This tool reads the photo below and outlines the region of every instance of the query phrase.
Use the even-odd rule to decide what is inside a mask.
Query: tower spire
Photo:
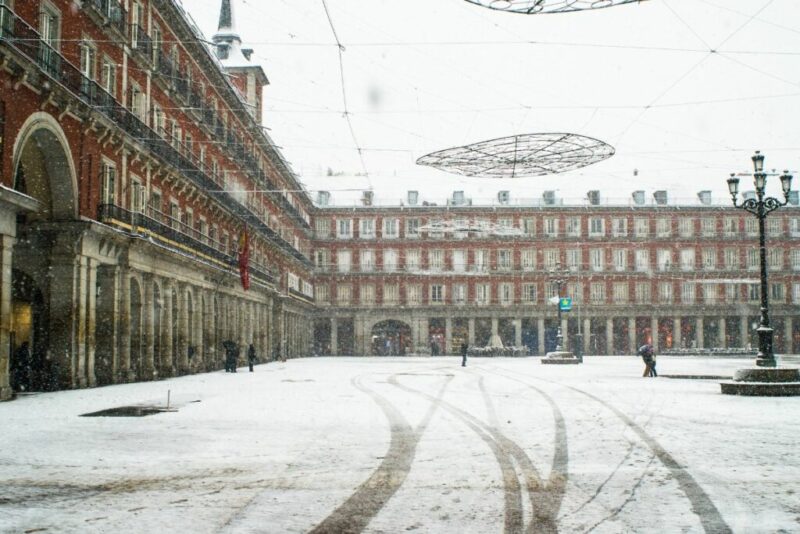
[[[232,0],[222,0],[218,26],[218,31],[221,32],[233,33],[234,23]]]

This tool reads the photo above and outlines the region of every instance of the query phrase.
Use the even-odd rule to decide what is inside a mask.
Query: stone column
[[[422,317],[424,318],[419,319],[419,329],[420,341],[419,345],[425,349],[430,350],[430,342],[429,325],[429,321],[427,317]]]
[[[453,353],[452,340],[452,318],[446,316],[445,321],[445,354],[449,355]]]
[[[606,318],[606,355],[614,355],[613,338],[613,319],[609,317],[610,318]]]
[[[726,323],[726,318],[723,316],[718,319],[719,323],[718,338],[718,346],[722,348],[727,348]]]
[[[570,342],[568,332],[568,320],[565,315],[562,315],[561,328],[562,333],[563,347],[565,351],[570,351]]]
[[[522,319],[517,318],[513,320],[514,327],[515,333],[515,340],[514,342],[516,347],[522,347]]]
[[[651,324],[652,344],[654,351],[658,351],[660,347],[659,346],[658,318],[654,316],[651,319]]]
[[[785,347],[784,354],[793,354],[793,318],[790,316],[786,316],[784,319],[784,331]]]
[[[77,329],[76,334],[77,348],[77,352],[75,356],[76,364],[77,386],[82,388],[88,386],[86,363],[87,362],[86,355],[87,341],[86,337],[88,289],[88,264],[89,258],[79,255],[78,260],[79,266],[78,270],[77,291],[78,297],[76,301],[77,307]]]
[[[10,340],[12,304],[11,298],[13,274],[12,270],[13,256],[13,248],[16,242],[15,238],[6,234],[0,234],[0,400],[6,400],[11,398],[13,393],[10,383],[10,367],[11,351]]]
[[[696,320],[696,348],[700,349],[704,348],[704,320],[702,316],[698,316]]]
[[[155,375],[155,346],[160,340],[156,339],[155,330],[155,285],[152,273],[143,275],[144,289],[144,298],[143,329],[143,339],[142,341],[144,353],[143,370],[143,379],[151,380]]]
[[[173,375],[176,355],[173,352],[173,324],[176,319],[173,315],[173,288],[170,286],[162,285],[163,309],[162,332],[161,367],[159,374],[166,377]]]
[[[545,322],[543,317],[539,317],[537,320],[537,326],[538,346],[537,350],[539,355],[545,355]]]
[[[97,275],[98,262],[93,259],[88,259],[87,264],[87,297],[86,306],[87,310],[86,319],[86,376],[87,384],[91,387],[96,386],[95,360],[96,340],[96,319]]]
[[[589,354],[591,346],[591,319],[586,317],[583,321],[583,350],[584,354]]]
[[[636,317],[628,317],[629,351],[630,353],[635,354],[638,347],[638,341],[636,335]]]
[[[336,317],[332,317],[330,320],[331,327],[330,332],[330,342],[331,346],[330,351],[332,356],[338,356],[338,321]]]
[[[676,316],[673,320],[673,348],[680,348],[682,344],[681,318]]]
[[[498,318],[496,317],[492,317],[491,320],[491,334],[493,337],[497,335],[498,335]]]
[[[475,318],[468,318],[468,344],[473,347],[475,343]]]
[[[127,271],[123,269],[121,277],[121,304],[120,309],[121,313],[120,322],[120,358],[117,382],[123,383],[132,380],[131,357],[131,306],[130,277]]]
[[[185,374],[189,372],[188,356],[189,336],[188,305],[189,297],[188,286],[185,284],[179,284],[178,290],[178,352],[176,360],[179,375]]]

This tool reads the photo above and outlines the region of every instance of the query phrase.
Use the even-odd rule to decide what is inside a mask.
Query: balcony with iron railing
[[[131,40],[132,48],[137,51],[149,62],[153,62],[153,43],[151,38],[139,24],[133,24],[130,26],[131,30]]]
[[[86,7],[93,10],[101,16],[108,25],[114,28],[124,36],[126,32],[127,16],[127,11],[123,5],[117,0],[87,0],[82,4]]]
[[[281,237],[254,213],[229,194],[220,190],[218,185],[198,164],[198,158],[193,153],[189,158],[161,137],[128,109],[121,105],[97,83],[83,75],[79,69],[63,57],[59,52],[42,40],[38,32],[7,7],[0,4],[0,45],[8,46],[38,66],[44,74],[68,90],[85,104],[100,112],[164,162],[178,169],[202,191],[214,191],[214,196],[234,214],[278,247],[306,265],[310,266],[310,261]]]
[[[235,254],[228,253],[224,244],[174,218],[149,207],[143,212],[132,211],[112,204],[101,204],[98,208],[98,220],[104,223],[116,226],[120,226],[134,235],[148,235],[184,253],[188,252],[200,259],[214,262],[230,269],[238,269],[238,260]],[[248,268],[252,276],[266,283],[274,284],[276,278],[268,268],[250,260]]]

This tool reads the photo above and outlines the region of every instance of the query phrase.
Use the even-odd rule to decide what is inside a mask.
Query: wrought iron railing
[[[150,61],[152,61],[153,55],[153,43],[151,38],[139,24],[133,24],[131,27],[131,37],[133,48],[140,52]]]
[[[85,4],[93,8],[115,28],[124,35],[125,34],[127,19],[127,10],[122,6],[118,0],[89,0]]]

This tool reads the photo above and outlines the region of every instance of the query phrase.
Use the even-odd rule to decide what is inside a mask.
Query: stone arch
[[[76,170],[68,140],[65,133],[55,117],[45,112],[37,112],[30,115],[21,128],[14,144],[12,164],[15,189],[40,201],[39,212],[28,215],[29,219],[59,221],[74,220],[78,218],[78,191]]]
[[[369,330],[370,334],[370,343],[369,345],[371,353],[375,355],[403,355],[410,351],[413,346],[413,342],[411,326],[404,321],[397,319],[385,319],[376,321],[372,324]]]
[[[141,280],[134,276],[129,277],[130,305],[129,315],[130,325],[130,374],[136,380],[140,380],[143,375],[144,360],[143,333],[143,323],[142,319],[143,305],[143,297]]]

